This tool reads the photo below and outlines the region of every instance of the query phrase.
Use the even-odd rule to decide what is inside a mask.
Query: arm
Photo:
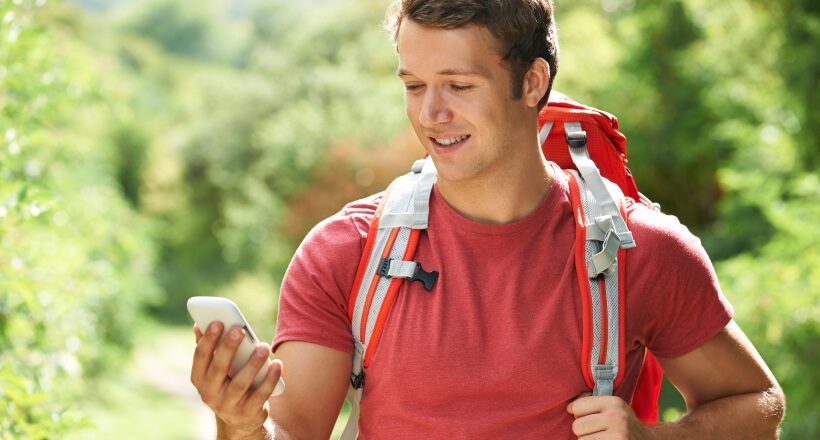
[[[659,358],[665,373],[682,394],[689,410],[679,421],[648,428],[638,421],[626,402],[617,397],[582,397],[569,404],[568,411],[577,417],[572,430],[583,439],[625,438],[636,439],[718,439],[777,438],[779,425],[785,412],[785,401],[782,391],[764,361],[737,325],[732,321],[716,336],[700,347],[680,357],[667,359]]]
[[[276,355],[287,366],[283,374],[288,389],[280,396],[270,399],[270,417],[277,428],[276,439],[283,430],[290,434],[281,438],[292,438],[301,440],[329,438],[338,416],[350,382],[352,358],[349,353],[306,342],[291,341],[282,343],[276,351]]]
[[[257,349],[262,355],[253,356],[246,366],[232,379],[228,377],[228,369],[242,334],[239,328],[229,329],[238,332],[239,338],[227,337],[220,345],[218,341],[223,326],[214,322],[204,335],[195,327],[197,343],[191,374],[191,380],[203,400],[215,413],[217,422],[217,438],[251,440],[328,438],[333,427],[346,392],[351,366],[351,357],[347,353],[313,344],[297,342],[283,343],[277,353],[279,359],[273,362],[264,381],[255,391],[249,391],[249,386],[270,351],[266,344],[258,344]],[[281,396],[270,397],[281,374],[288,386]],[[288,373],[284,372],[283,364],[289,365]]]
[[[673,359],[658,359],[670,380],[678,389],[686,401],[688,412],[676,423],[658,426],[653,430],[657,438],[719,438],[723,439],[738,438],[777,438],[779,425],[785,413],[785,398],[773,375],[752,344],[735,322],[731,321],[724,330],[707,343],[687,354]]]

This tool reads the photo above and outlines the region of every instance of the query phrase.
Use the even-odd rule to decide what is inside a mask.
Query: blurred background
[[[388,0],[210,0],[0,0],[0,438],[5,439],[197,439],[212,436],[212,418],[195,394],[188,375],[194,342],[184,303],[191,295],[223,295],[238,303],[263,340],[273,339],[278,287],[294,249],[313,224],[338,210],[346,201],[380,190],[422,153],[404,116],[402,83],[395,78],[396,56],[386,33],[379,28]],[[789,401],[783,439],[820,438],[817,395],[820,391],[820,218],[819,143],[820,3],[808,0],[577,0],[556,2],[562,57],[556,88],[576,99],[616,114],[629,141],[630,166],[642,191],[698,233],[712,258],[741,324],[780,380]],[[662,417],[673,421],[685,407],[672,387],[664,387]]]

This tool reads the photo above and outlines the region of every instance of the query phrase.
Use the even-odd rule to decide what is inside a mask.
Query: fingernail
[[[266,347],[262,346],[256,348],[256,353],[255,351],[256,356],[262,358],[267,356],[268,355],[268,351]]]
[[[218,333],[219,329],[218,330],[218,325],[216,322],[212,322],[209,326],[208,331],[210,332],[208,333],[214,334]]]
[[[242,330],[238,328],[235,329],[231,331],[231,338],[235,340],[239,340],[243,335],[242,334]]]

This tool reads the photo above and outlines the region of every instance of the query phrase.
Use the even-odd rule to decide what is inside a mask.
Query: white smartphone
[[[245,336],[237,349],[231,364],[229,374],[231,378],[240,371],[250,359],[256,345],[259,341],[253,331],[236,304],[227,298],[219,297],[196,296],[190,298],[187,302],[187,310],[202,332],[206,331],[211,322],[216,321],[222,322],[224,326],[220,341],[222,341],[233,326],[239,326],[245,330]],[[254,389],[263,381],[271,363],[270,359],[266,359],[265,364],[260,368],[250,388]],[[284,392],[285,384],[281,376],[272,395],[277,396]]]

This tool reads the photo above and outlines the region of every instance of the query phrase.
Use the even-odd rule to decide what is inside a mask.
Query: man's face
[[[464,182],[479,179],[506,178],[511,169],[507,166],[535,137],[535,125],[532,108],[527,107],[523,99],[513,100],[510,74],[503,64],[496,39],[484,27],[472,26],[449,30],[422,26],[406,18],[402,23],[397,40],[399,59],[399,76],[405,84],[406,111],[416,133],[427,152],[431,155],[437,167],[440,180]]]

